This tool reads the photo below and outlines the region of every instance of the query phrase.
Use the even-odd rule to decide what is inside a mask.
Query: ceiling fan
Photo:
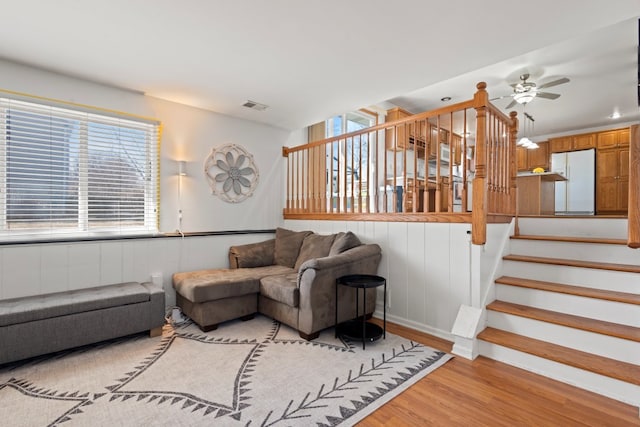
[[[571,80],[565,77],[549,82],[538,87],[534,82],[527,81],[531,75],[526,73],[519,76],[521,81],[522,82],[511,84],[514,90],[512,94],[492,99],[493,100],[509,97],[513,98],[512,102],[504,108],[508,109],[511,108],[517,103],[522,104],[526,104],[537,97],[553,100],[559,98],[560,94],[546,92],[542,92],[539,90],[567,83]]]

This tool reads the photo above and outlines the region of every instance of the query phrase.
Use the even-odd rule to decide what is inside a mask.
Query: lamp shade
[[[514,100],[520,104],[525,104],[529,102],[535,98],[536,94],[536,93],[532,91],[527,91],[529,92],[518,93],[514,95]]]
[[[187,175],[186,166],[186,161],[178,161],[178,175],[182,176],[186,176]]]

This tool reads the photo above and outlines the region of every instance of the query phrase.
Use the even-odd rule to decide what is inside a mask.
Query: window
[[[331,173],[332,179],[330,196],[335,197],[340,195],[348,197],[362,197],[367,198],[372,159],[369,158],[369,133],[355,138],[344,138],[327,148],[327,157],[331,156]],[[376,118],[373,114],[360,111],[356,111],[332,117],[325,122],[325,133],[326,137],[338,136],[370,127],[376,125]],[[338,187],[341,194],[338,194]]]
[[[8,240],[14,237],[35,237],[62,235],[92,235],[96,233],[127,234],[156,232],[158,227],[158,167],[159,123],[115,113],[111,114],[74,106],[36,103],[31,100],[0,98],[0,239]]]

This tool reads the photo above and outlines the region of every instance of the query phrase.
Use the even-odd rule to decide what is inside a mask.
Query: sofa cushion
[[[337,235],[332,245],[328,255],[331,256],[339,254],[345,251],[354,247],[360,246],[362,244],[358,237],[350,231],[344,233],[342,232]]]
[[[265,277],[260,280],[260,294],[263,296],[282,303],[292,307],[298,307],[300,295],[297,285],[297,273],[291,273],[289,274]]]
[[[5,300],[0,302],[0,326],[5,326],[56,317],[108,308],[117,306],[147,302],[150,298],[149,290],[138,282],[127,282],[118,284],[82,289],[42,295]]]
[[[190,301],[195,303],[215,300],[254,293],[258,293],[260,278],[273,275],[292,273],[294,269],[282,266],[273,265],[265,267],[230,269],[213,269],[179,273],[173,274],[173,285],[177,293]]]
[[[310,259],[324,257],[328,256],[333,243],[336,237],[336,234],[328,235],[310,234],[304,238],[297,260],[294,267],[295,271],[306,261]]]
[[[313,232],[309,231],[302,231],[298,232],[277,227],[276,232],[275,246],[274,253],[274,260],[275,264],[292,268],[294,267],[300,251],[301,246],[305,237]]]
[[[245,268],[269,266],[274,264],[274,257],[275,239],[273,239],[262,242],[237,246],[231,246],[229,250],[230,264],[233,268]]]

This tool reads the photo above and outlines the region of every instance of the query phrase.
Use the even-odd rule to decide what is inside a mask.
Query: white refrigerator
[[[555,186],[555,210],[557,215],[595,215],[595,149],[562,153],[553,153],[551,156],[551,171],[564,176],[568,181],[556,181]]]

